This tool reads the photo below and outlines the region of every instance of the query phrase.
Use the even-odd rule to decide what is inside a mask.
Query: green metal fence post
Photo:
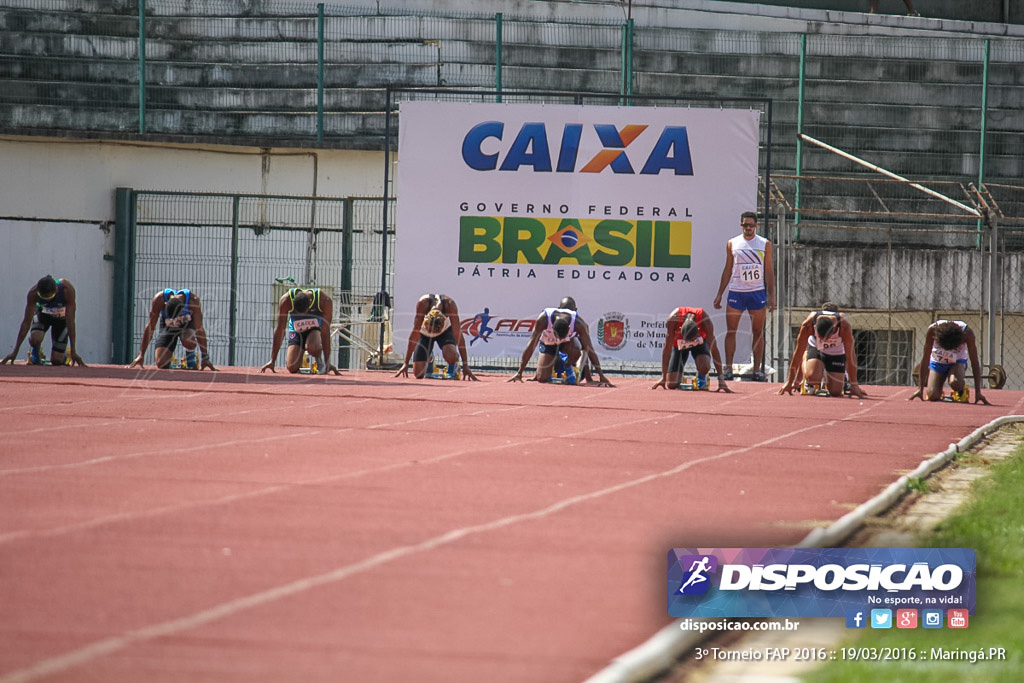
[[[801,196],[801,179],[803,164],[803,141],[799,135],[804,132],[803,127],[805,99],[806,53],[806,45],[807,35],[802,33],[800,42],[798,96],[797,123],[797,139],[795,173],[797,177],[795,184],[795,195],[794,238],[799,240]]]
[[[317,83],[317,141],[321,143],[324,139],[324,83],[325,31],[325,18],[324,3],[318,3],[317,8],[318,23],[317,21],[318,62]]]
[[[341,291],[348,293],[350,305],[354,305],[351,298],[353,271],[353,239],[354,205],[352,199],[346,199],[343,206],[342,239],[342,256]],[[339,337],[337,368],[350,368],[351,358],[351,343],[343,345]]]
[[[502,59],[503,37],[503,13],[495,13],[496,33],[496,73],[495,71],[497,97],[496,95],[496,103],[502,103]]]
[[[145,57],[146,53],[145,30],[145,0],[139,0],[138,8],[138,73],[139,87],[138,110],[138,124],[139,134],[146,134],[146,91],[145,93],[146,80]]]
[[[628,18],[626,26],[626,54],[625,83],[625,93],[628,97],[632,95],[633,69],[633,49],[634,19]],[[631,102],[627,99],[627,105]]]
[[[232,223],[231,246],[230,273],[229,329],[228,366],[234,366],[236,361],[236,354],[238,299],[238,270],[239,248],[240,195],[235,195],[232,199]]]
[[[986,142],[987,130],[987,109],[989,84],[990,54],[991,43],[990,39],[985,39],[984,47],[983,78],[981,98],[981,108],[979,154],[978,177],[977,188],[981,191],[985,178]],[[981,233],[984,229],[983,220],[979,219],[977,223],[978,236],[977,243],[980,249],[981,241]]]
[[[111,331],[112,346],[111,353],[111,363],[124,364],[130,363],[134,349],[132,330],[134,311],[136,194],[132,188],[115,188],[115,223],[113,263],[114,267],[113,308]]]

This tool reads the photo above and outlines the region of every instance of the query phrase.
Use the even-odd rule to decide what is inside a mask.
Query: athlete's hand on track
[[[469,368],[464,365],[463,368],[462,379],[470,381],[480,381],[472,372]]]
[[[906,400],[911,401],[917,398],[921,399],[923,402],[923,388],[919,388]]]
[[[15,351],[5,357],[0,361],[0,366],[7,363],[14,364],[17,352]]]
[[[603,374],[599,372],[598,386],[605,386],[609,387],[614,388],[614,386]]]
[[[333,372],[336,375],[340,376],[340,371],[337,367],[332,364],[328,364],[326,370],[324,374],[329,374]]]
[[[792,395],[792,391],[796,388],[787,383],[778,391],[778,395],[784,395],[782,394]]]
[[[974,402],[976,404],[980,402],[986,405],[991,405],[987,399],[982,396],[981,392],[976,390],[976,394]]]
[[[269,369],[276,374],[275,365],[275,361],[272,360],[264,365],[260,368],[260,372],[262,373]]]
[[[87,367],[86,363],[83,360],[77,353],[71,352],[71,359],[72,361],[71,366],[78,365],[82,367]]]
[[[402,367],[395,373],[394,377],[408,377],[408,363],[403,363]]]
[[[859,398],[867,398],[867,394],[857,385],[851,384],[850,389],[850,394]]]
[[[724,380],[720,379],[718,381],[718,387],[715,392],[734,393],[728,386]]]
[[[517,373],[507,380],[507,382],[522,382],[523,380],[522,374],[521,372],[517,372]]]
[[[144,370],[144,359],[142,355],[138,355],[140,356],[135,357],[131,363],[127,367],[128,370],[134,367],[137,367]]]
[[[202,358],[200,369],[208,367],[212,371],[217,372],[218,370],[208,358],[204,355]]]
[[[666,379],[667,378],[663,377],[651,387],[653,389],[651,390],[656,389],[659,387],[667,389],[666,384]]]

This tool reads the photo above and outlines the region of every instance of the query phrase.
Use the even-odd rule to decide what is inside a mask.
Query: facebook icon
[[[847,610],[846,615],[846,628],[866,628],[866,621],[865,610],[861,609],[859,610]]]

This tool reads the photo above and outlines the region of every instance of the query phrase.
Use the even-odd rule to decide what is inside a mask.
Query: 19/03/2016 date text
[[[836,649],[820,648],[763,648],[729,649],[710,647],[712,648],[694,648],[694,660],[731,661],[820,661],[831,660],[854,661],[966,661],[972,663],[983,661],[1006,661],[1006,650],[1002,647],[993,647],[970,650],[953,649],[937,647],[929,648],[887,647],[853,647]]]

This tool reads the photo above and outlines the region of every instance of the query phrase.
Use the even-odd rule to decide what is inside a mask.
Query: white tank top
[[[742,234],[730,240],[733,259],[733,270],[729,287],[730,291],[741,292],[750,292],[765,290],[765,271],[764,262],[767,242],[766,238],[756,235],[750,240],[745,239]]]
[[[540,342],[548,346],[560,344],[576,337],[575,325],[577,313],[569,309],[547,308],[543,310],[547,317],[547,328],[541,332]],[[563,339],[559,339],[555,334],[552,328],[552,315],[557,312],[569,313],[571,315],[568,335]]]

